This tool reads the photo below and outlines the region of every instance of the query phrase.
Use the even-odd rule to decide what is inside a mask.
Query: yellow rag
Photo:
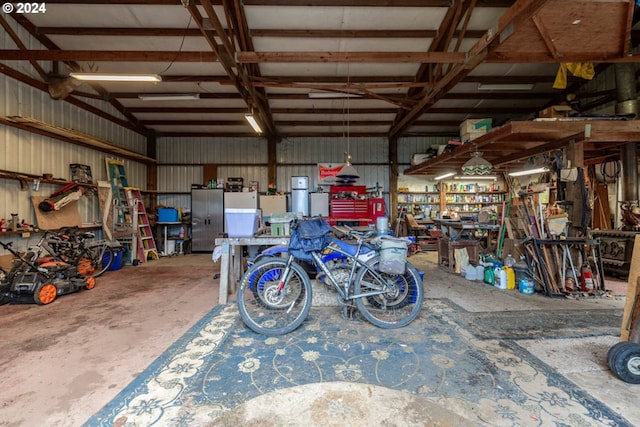
[[[593,63],[587,62],[581,63],[561,63],[554,82],[553,87],[555,89],[565,89],[567,86],[567,72],[569,72],[575,76],[590,80],[594,78],[595,72]]]

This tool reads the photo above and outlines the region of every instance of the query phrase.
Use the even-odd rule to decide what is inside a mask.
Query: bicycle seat
[[[82,238],[87,239],[91,239],[95,238],[95,233],[91,232],[84,232],[81,234]]]

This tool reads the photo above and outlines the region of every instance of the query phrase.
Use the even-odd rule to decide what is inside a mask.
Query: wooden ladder
[[[141,193],[139,188],[129,187],[125,187],[124,189],[128,206],[134,211],[137,211],[137,216],[134,222],[137,226],[137,243],[136,247],[137,251],[137,256],[140,262],[146,262],[149,258],[159,260],[159,254],[157,248],[142,199]],[[136,206],[136,210],[132,209]]]

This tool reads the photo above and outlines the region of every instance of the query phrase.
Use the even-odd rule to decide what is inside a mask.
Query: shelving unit
[[[458,212],[469,213],[478,212],[483,208],[489,206],[502,204],[505,200],[506,193],[501,191],[489,192],[481,192],[466,191],[462,192],[447,192],[445,199],[445,210],[454,210]]]
[[[398,194],[397,207],[399,216],[401,211],[410,213],[414,213],[418,210],[423,212],[434,209],[440,209],[440,198],[441,200],[440,192],[403,192]]]
[[[502,191],[476,191],[472,190],[464,191],[449,191],[450,185],[456,185],[452,184],[443,183],[440,190],[436,192],[404,192],[398,193],[397,204],[398,214],[399,216],[401,211],[412,213],[430,211],[435,209],[436,211],[452,210],[462,213],[472,213],[480,211],[481,208],[489,206],[502,204],[506,199],[506,192]]]

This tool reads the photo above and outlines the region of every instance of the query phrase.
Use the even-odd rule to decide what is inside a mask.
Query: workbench
[[[215,238],[215,245],[222,248],[220,275],[219,304],[226,304],[228,300],[228,295],[236,292],[238,284],[244,272],[243,267],[243,248],[246,246],[261,246],[288,245],[289,241],[289,237],[282,236],[260,235],[252,237],[241,237],[219,238]]]
[[[457,220],[433,219],[434,223],[441,229],[443,235],[438,241],[438,265],[445,268],[451,272],[455,272],[455,249],[466,249],[468,253],[470,263],[476,266],[482,248],[480,244],[480,240],[476,238],[476,233],[479,231],[486,233],[486,238],[485,251],[491,251],[493,247],[491,233],[499,231],[499,226],[494,224],[489,224],[470,222],[465,222]]]

